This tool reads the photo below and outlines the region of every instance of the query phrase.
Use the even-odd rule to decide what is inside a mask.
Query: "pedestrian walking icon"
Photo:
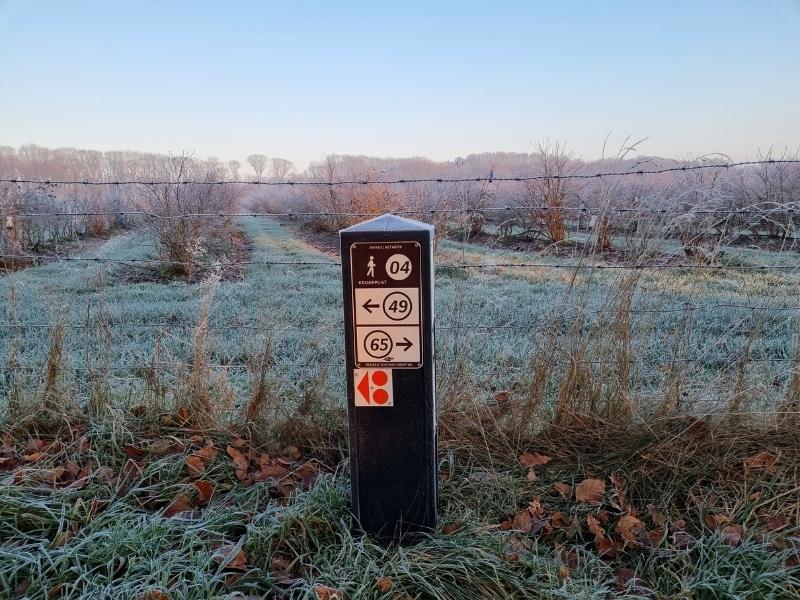
[[[374,280],[375,276],[375,268],[376,264],[374,260],[374,256],[370,256],[369,262],[367,264],[368,269],[367,272],[367,276],[373,278]]]

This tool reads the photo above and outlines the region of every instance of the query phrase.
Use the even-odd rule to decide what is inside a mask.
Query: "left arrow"
[[[370,402],[369,375],[369,371],[366,371],[360,382],[357,384],[356,389],[359,391],[368,405]]]
[[[371,314],[372,310],[370,309],[378,308],[381,306],[380,305],[376,303],[373,304],[371,299],[368,299],[362,306],[367,312]]]

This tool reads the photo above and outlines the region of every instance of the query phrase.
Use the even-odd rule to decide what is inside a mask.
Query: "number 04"
[[[391,278],[395,280],[404,280],[410,275],[412,268],[410,259],[405,254],[396,254],[391,256],[390,256],[386,263],[386,271]]]

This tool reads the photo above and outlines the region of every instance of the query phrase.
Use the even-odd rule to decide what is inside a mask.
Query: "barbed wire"
[[[635,264],[558,263],[536,262],[503,262],[497,263],[454,264],[443,263],[435,265],[435,270],[460,269],[536,268],[551,268],[585,270],[602,270],[615,269],[619,270],[680,269],[721,270],[800,270],[800,264],[752,265],[679,263]],[[202,267],[202,263],[145,258],[82,257],[50,255],[22,255],[0,254],[0,261],[28,261],[38,264],[46,261],[55,262],[82,262],[104,264],[118,264],[132,266],[139,263],[144,264],[178,266],[195,268]],[[259,260],[222,261],[219,266],[260,266],[323,267],[328,268],[341,267],[341,263],[334,261],[281,261]]]
[[[328,181],[278,180],[271,181],[251,180],[233,180],[227,181],[203,179],[199,180],[185,179],[173,181],[165,180],[116,180],[108,181],[86,180],[59,180],[6,177],[0,178],[0,183],[44,185],[126,186],[133,185],[153,186],[176,185],[243,185],[266,186],[321,186],[366,185],[383,185],[425,183],[516,182],[547,180],[589,179],[598,178],[661,174],[675,172],[687,172],[711,169],[729,169],[738,167],[774,164],[800,164],[800,159],[768,159],[762,160],[677,166],[654,169],[643,169],[623,171],[613,171],[588,174],[572,173],[563,175],[499,176],[448,178],[440,177],[406,178],[387,180],[375,180],[361,179]]]
[[[251,218],[329,218],[361,218],[381,216],[387,214],[398,216],[449,214],[471,214],[489,212],[539,212],[552,211],[589,213],[594,212],[608,212],[650,214],[721,215],[751,215],[770,216],[776,213],[787,213],[791,215],[800,211],[800,203],[791,202],[783,204],[770,203],[762,208],[726,209],[706,209],[689,206],[675,206],[667,208],[647,207],[610,207],[531,205],[513,205],[467,208],[409,209],[381,212],[312,211],[256,212],[213,212],[183,213],[171,215],[162,215],[146,211],[115,211],[61,212],[0,212],[0,217],[29,218],[77,217],[141,217],[150,219],[165,220],[244,217]]]
[[[6,260],[11,261],[16,260],[38,262],[44,261],[59,262],[82,262],[132,265],[138,263],[143,263],[156,265],[185,266],[194,268],[203,267],[202,263],[181,261],[177,261],[149,258],[122,258],[100,257],[83,257],[52,255],[22,255],[0,254],[0,260]],[[340,262],[318,261],[270,261],[248,260],[239,260],[235,261],[220,261],[221,266],[253,265],[274,266],[314,266],[337,267],[341,266]]]
[[[562,268],[566,269],[591,270],[596,269],[600,270],[615,269],[625,270],[672,269],[726,270],[800,270],[800,263],[793,265],[720,265],[685,263],[671,264],[655,264],[651,265],[641,264],[587,264],[545,263],[493,263],[481,264],[437,265],[437,269],[483,269],[506,268]]]

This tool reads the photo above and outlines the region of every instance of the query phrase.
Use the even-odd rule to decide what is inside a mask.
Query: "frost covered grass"
[[[402,546],[382,544],[361,534],[350,512],[347,472],[323,467],[313,484],[282,494],[283,481],[240,482],[224,446],[238,442],[228,434],[203,434],[177,427],[154,428],[119,421],[61,437],[58,444],[39,446],[44,457],[21,469],[23,475],[0,481],[0,598],[68,598],[181,599],[278,597],[283,598],[405,598],[456,599],[503,598],[794,598],[800,591],[800,542],[797,522],[766,532],[758,526],[760,517],[753,501],[729,515],[743,529],[735,543],[724,532],[706,526],[698,507],[671,505],[675,497],[663,497],[654,508],[645,509],[640,495],[656,473],[652,467],[666,447],[644,438],[610,447],[560,442],[556,436],[541,439],[539,449],[554,453],[533,481],[513,456],[499,456],[493,465],[477,462],[461,449],[443,451],[440,520],[438,530],[406,541]],[[622,470],[628,473],[627,494],[642,516],[663,514],[669,525],[648,548],[631,544],[611,558],[595,550],[585,519],[622,501],[618,488],[606,494],[600,506],[564,497],[552,484]],[[740,470],[741,464],[729,456],[766,443],[762,440],[736,441],[729,435],[727,444],[706,443],[698,458],[718,468]],[[760,490],[762,501],[771,486],[790,485],[797,458],[796,445],[784,444],[779,470],[750,477],[751,491]],[[530,501],[542,505],[547,523],[562,523],[556,530],[524,531],[503,524]],[[45,485],[46,475],[59,465],[90,467],[92,475],[69,484]],[[220,449],[206,461],[201,481],[188,467],[187,459],[205,448]],[[719,484],[697,478],[693,487],[697,498],[713,492],[721,499]],[[2,442],[32,447],[31,439],[20,437]],[[637,462],[635,449],[647,458]],[[720,510],[709,503],[704,511]],[[187,504],[174,509],[181,497]],[[688,496],[675,485],[676,495]]]
[[[359,534],[348,509],[340,272],[334,261],[271,220],[242,219],[254,261],[322,261],[331,265],[250,265],[241,281],[132,282],[137,266],[60,262],[7,275],[0,283],[5,318],[0,333],[0,350],[5,356],[0,421],[9,433],[0,469],[0,597],[127,598],[332,598],[337,592],[352,598],[791,598],[800,594],[796,422],[785,423],[778,413],[790,405],[792,371],[797,369],[798,272],[647,270],[635,278],[623,272],[534,267],[456,268],[451,265],[535,262],[564,263],[573,259],[535,256],[449,241],[438,244],[436,287],[438,397],[440,404],[441,525],[437,531],[400,547],[383,546]],[[273,481],[241,482],[223,448],[237,438],[274,456],[291,446],[320,466],[316,483],[286,492]],[[663,540],[605,556],[587,529],[588,516],[612,512],[606,535],[619,537],[614,523],[627,512],[664,514]],[[610,486],[600,507],[579,502],[553,488],[591,478],[612,482],[611,476],[626,478],[627,509]],[[211,437],[221,451],[201,475],[214,491],[209,502],[195,503],[197,477],[185,460]],[[133,233],[111,239],[91,255],[130,259],[150,256],[146,234]],[[549,523],[561,523],[546,535],[509,526],[522,508],[540,501]],[[744,250],[726,258],[748,264],[797,260],[797,255]],[[201,427],[180,415],[199,394],[214,415]],[[535,448],[553,458],[532,475],[517,462],[521,451]],[[74,464],[92,475],[78,486],[68,477]],[[169,510],[183,494],[192,500],[184,511]],[[708,515],[725,515],[719,527],[707,524]],[[47,451],[31,442],[47,438]]]
[[[730,395],[729,374],[743,351],[747,354],[747,375],[755,410],[768,410],[784,394],[793,360],[800,278],[796,272],[669,270],[643,272],[631,299],[631,387],[636,390],[636,403],[652,407],[660,401],[663,383],[680,365],[687,389],[682,409],[718,410]],[[0,285],[0,296],[6,317],[0,332],[0,351],[7,356],[11,340],[18,380],[35,387],[46,362],[51,325],[66,314],[65,370],[79,398],[87,393],[86,369],[107,363],[115,405],[142,402],[146,367],[156,359],[167,382],[174,382],[193,355],[192,340],[204,287],[185,283],[129,283],[136,264],[55,263],[7,275]],[[436,281],[437,344],[440,380],[444,386],[453,367],[466,368],[479,396],[487,400],[497,390],[524,389],[536,348],[551,354],[560,369],[571,361],[569,341],[597,324],[600,336],[607,326],[599,317],[611,309],[624,272],[505,267],[465,270],[441,266]],[[323,396],[339,408],[343,405],[341,285],[337,266],[249,265],[243,281],[221,281],[213,292],[207,340],[210,364],[226,375],[236,393],[235,408],[240,408],[252,387],[247,365],[269,341],[276,394],[297,401],[307,380],[323,381]],[[241,223],[253,245],[252,261],[333,261],[270,221],[247,219]],[[445,241],[436,250],[439,265],[570,261]],[[89,255],[146,259],[150,246],[144,234],[131,234],[112,239]],[[749,264],[797,260],[796,253],[779,254],[743,249],[733,259]],[[98,357],[98,323],[107,324],[108,350]],[[11,383],[5,370],[6,394]],[[552,340],[542,334],[555,330]]]

